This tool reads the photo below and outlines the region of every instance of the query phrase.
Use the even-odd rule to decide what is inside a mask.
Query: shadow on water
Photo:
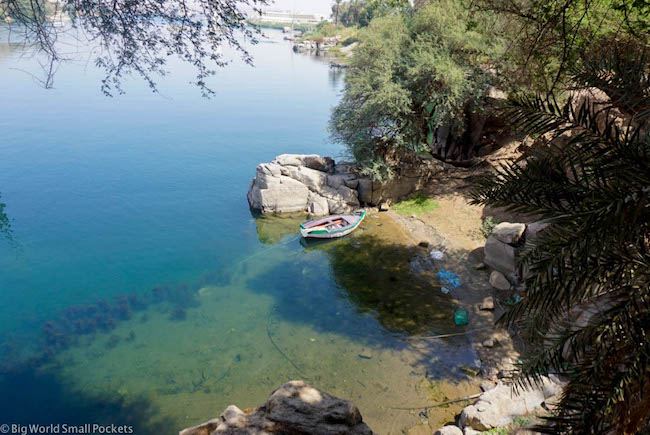
[[[413,275],[409,261],[420,252],[419,248],[385,242],[371,235],[363,235],[348,242],[322,246],[328,256],[333,276],[340,288],[344,289],[349,300],[355,304],[360,312],[371,312],[389,331],[410,335],[432,332],[432,328],[439,330],[451,317],[451,309],[450,298],[442,294],[441,288],[431,276]]]
[[[60,424],[79,425],[87,423],[105,425],[125,425],[133,427],[133,433],[147,435],[170,433],[170,429],[175,428],[174,422],[160,414],[150,401],[144,398],[135,399],[127,401],[115,394],[105,394],[101,396],[90,396],[79,391],[72,390],[58,379],[56,373],[37,370],[28,365],[22,368],[0,375],[0,390],[4,393],[0,398],[0,422],[8,424],[44,424]]]
[[[16,242],[13,236],[10,219],[6,212],[6,204],[1,202],[0,203],[0,235],[8,241],[12,246],[16,246]],[[0,194],[0,202],[1,200],[1,192]]]
[[[6,236],[10,231],[10,224],[9,219],[5,211],[6,205],[6,204],[0,202],[0,233],[4,234]],[[0,193],[0,197],[1,199],[1,195]]]
[[[362,234],[335,241],[302,242],[307,254],[286,261],[269,271],[248,281],[248,287],[255,291],[272,295],[275,299],[275,313],[290,322],[307,323],[319,330],[346,335],[362,341],[382,341],[384,346],[401,347],[404,342],[393,338],[419,334],[446,333],[452,326],[453,309],[450,297],[443,295],[432,276],[416,276],[410,271],[409,260],[418,254],[419,249],[395,243],[388,243],[374,235]],[[320,251],[327,256],[328,262],[313,261],[313,255]]]

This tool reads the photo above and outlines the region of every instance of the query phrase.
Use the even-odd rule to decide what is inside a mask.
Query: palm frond
[[[604,63],[575,77],[606,91],[609,102],[585,97],[579,105],[572,99],[562,106],[553,98],[527,98],[512,102],[502,110],[517,128],[530,135],[544,135],[551,143],[524,161],[502,165],[492,174],[478,180],[472,191],[473,203],[501,207],[511,211],[539,215],[551,225],[537,240],[528,240],[517,259],[519,266],[529,271],[525,296],[498,320],[503,325],[519,325],[537,349],[524,363],[515,379],[515,386],[522,388],[541,381],[542,377],[552,372],[567,376],[569,380],[556,413],[550,417],[543,431],[570,433],[634,433],[650,420],[650,270],[650,144],[647,111],[650,86],[646,58],[637,57]]]

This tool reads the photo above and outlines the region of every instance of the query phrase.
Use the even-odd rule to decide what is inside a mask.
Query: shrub
[[[481,230],[483,235],[486,239],[491,235],[493,231],[495,226],[499,223],[500,223],[498,219],[494,218],[491,216],[487,216],[483,221]]]

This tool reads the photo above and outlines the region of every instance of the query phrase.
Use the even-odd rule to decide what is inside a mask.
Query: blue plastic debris
[[[459,277],[456,274],[442,270],[435,275],[438,277],[442,285],[443,285],[442,292],[446,294],[450,292],[451,289],[459,287],[461,284]]]

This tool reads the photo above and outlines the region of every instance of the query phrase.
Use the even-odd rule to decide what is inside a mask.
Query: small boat
[[[357,228],[366,216],[365,210],[351,214],[333,215],[323,218],[307,221],[300,224],[300,229],[301,233],[304,238],[313,238],[328,239],[342,237],[349,234]]]

